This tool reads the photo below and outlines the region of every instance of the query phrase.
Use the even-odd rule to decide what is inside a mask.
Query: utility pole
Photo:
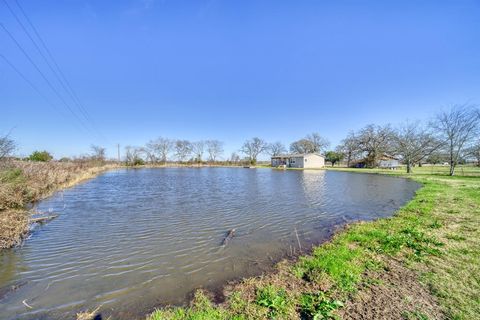
[[[120,144],[117,144],[117,157],[119,164],[120,162]]]

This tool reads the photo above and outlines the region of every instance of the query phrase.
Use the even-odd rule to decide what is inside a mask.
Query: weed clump
[[[161,320],[165,319],[178,320],[182,319],[197,320],[225,320],[229,319],[236,320],[244,319],[237,316],[230,316],[229,312],[221,308],[214,306],[202,290],[197,290],[190,307],[186,308],[169,308],[156,310],[154,313],[149,316],[148,320]]]
[[[332,279],[336,286],[342,290],[348,292],[354,291],[357,284],[360,280],[365,267],[360,261],[362,250],[357,248],[349,248],[346,243],[338,243],[334,242],[315,248],[312,256],[308,257],[302,257],[297,265],[293,268],[296,275],[306,280],[315,282],[319,279],[323,278],[322,273],[327,274],[330,279]]]
[[[336,319],[339,317],[332,312],[342,307],[343,307],[343,303],[338,300],[329,299],[323,292],[316,293],[307,293],[303,294],[300,298],[300,314],[302,319],[315,320],[326,319]]]
[[[279,315],[285,314],[287,307],[287,298],[285,290],[276,288],[271,285],[265,287],[257,290],[256,303],[261,306],[265,307],[269,309],[268,315],[273,318]]]

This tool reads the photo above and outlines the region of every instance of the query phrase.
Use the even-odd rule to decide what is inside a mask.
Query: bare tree
[[[336,151],[342,153],[347,163],[347,167],[350,167],[352,161],[357,160],[361,152],[358,139],[355,135],[354,131],[350,132],[346,138],[342,140],[339,146],[337,146]]]
[[[290,151],[296,153],[320,153],[326,150],[330,144],[328,140],[322,137],[317,133],[313,133],[308,135],[304,138],[294,142],[290,146]]]
[[[140,147],[129,146],[125,146],[125,161],[127,165],[143,165],[145,161],[144,159],[145,153],[145,149]]]
[[[476,163],[476,165],[480,167],[480,140],[477,140],[468,150],[468,154],[475,159]]]
[[[132,163],[134,158],[135,158],[135,148],[131,146],[125,146],[125,162],[128,164]]]
[[[370,124],[359,131],[358,136],[358,141],[359,147],[366,156],[365,160],[368,167],[375,167],[377,164],[379,159],[386,153],[391,152],[391,144],[393,132],[389,125],[381,126]]]
[[[196,162],[201,163],[205,152],[205,148],[206,144],[205,141],[201,140],[202,141],[197,141],[192,143],[191,145],[192,147],[192,151],[195,157]]]
[[[232,163],[236,164],[240,161],[240,157],[237,153],[233,152],[231,155],[230,160]]]
[[[192,152],[192,143],[187,140],[176,140],[175,143],[175,154],[178,160],[178,161],[182,162],[186,161],[191,154]]]
[[[258,155],[262,154],[266,151],[268,147],[268,143],[264,141],[264,140],[257,137],[255,137],[250,140],[248,140],[245,142],[240,150],[243,153],[248,157],[251,163],[252,164],[256,164]]]
[[[435,165],[444,162],[446,158],[444,154],[443,155],[440,151],[436,151],[427,157],[426,162],[430,164]]]
[[[273,143],[271,143],[268,148],[269,154],[272,156],[277,156],[286,153],[286,149],[283,143],[279,141]]]
[[[216,161],[218,157],[222,155],[224,151],[223,146],[223,142],[222,142],[218,140],[207,140],[206,142],[207,152],[209,156],[209,161],[214,162]]]
[[[104,162],[106,157],[106,148],[99,146],[95,145],[91,145],[90,149],[92,150],[92,159],[97,161]]]
[[[412,167],[415,163],[420,163],[440,147],[442,143],[437,139],[419,122],[406,122],[397,129],[392,136],[393,140],[392,150],[396,155],[401,156],[407,168],[407,173],[411,173]]]
[[[303,154],[308,153],[312,153],[314,149],[312,142],[306,139],[301,139],[291,143],[290,147],[290,151],[293,153],[298,153]]]
[[[438,113],[435,119],[431,124],[436,131],[440,139],[445,142],[445,147],[449,157],[450,171],[449,173],[452,177],[455,173],[455,168],[461,158],[473,143],[479,132],[480,126],[480,113],[477,107],[469,105],[454,105],[449,110],[443,111]]]
[[[139,148],[139,152],[144,155],[146,160],[152,164],[154,164],[158,162],[158,160],[157,156],[153,151],[150,147],[149,149],[148,143],[147,146]]]
[[[152,140],[147,144],[147,148],[149,149],[151,154],[155,157],[155,160],[159,160],[163,163],[165,164],[167,162],[169,153],[170,153],[174,144],[172,140],[167,138],[159,137],[158,139]]]
[[[12,154],[16,148],[16,143],[8,136],[10,135],[7,135],[0,137],[0,160],[2,160],[6,158]]]
[[[314,153],[318,153],[323,152],[330,146],[330,142],[326,138],[322,137],[319,133],[313,133],[308,135],[307,135],[306,139],[312,142],[313,148],[314,148],[312,152]]]

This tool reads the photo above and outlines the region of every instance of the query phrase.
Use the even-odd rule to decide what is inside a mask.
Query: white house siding
[[[314,154],[308,154],[304,156],[305,160],[303,166],[305,168],[320,168],[324,167],[325,163],[325,159],[322,156]]]
[[[320,155],[316,154],[310,154],[300,155],[294,154],[296,155],[286,155],[274,157],[271,158],[271,163],[272,167],[276,167],[282,165],[286,165],[286,167],[295,168],[320,168],[324,167],[325,163],[324,157]]]
[[[378,164],[379,167],[382,168],[397,168],[400,164],[398,160],[394,159],[389,159],[387,160],[380,160]]]

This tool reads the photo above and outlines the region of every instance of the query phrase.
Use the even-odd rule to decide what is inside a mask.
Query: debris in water
[[[235,235],[236,230],[234,229],[230,229],[232,230],[229,230],[227,234],[222,243],[222,246],[226,246],[228,243],[228,241],[232,239]]]
[[[300,252],[302,251],[302,249],[298,234],[296,227],[294,228],[296,237],[298,244]]]
[[[49,221],[54,219],[58,217],[58,215],[47,215],[49,216],[38,217],[30,218],[29,221],[31,223],[42,223],[49,222]]]
[[[26,300],[23,300],[22,302],[27,308],[32,309],[34,308],[28,304],[27,304]]]

